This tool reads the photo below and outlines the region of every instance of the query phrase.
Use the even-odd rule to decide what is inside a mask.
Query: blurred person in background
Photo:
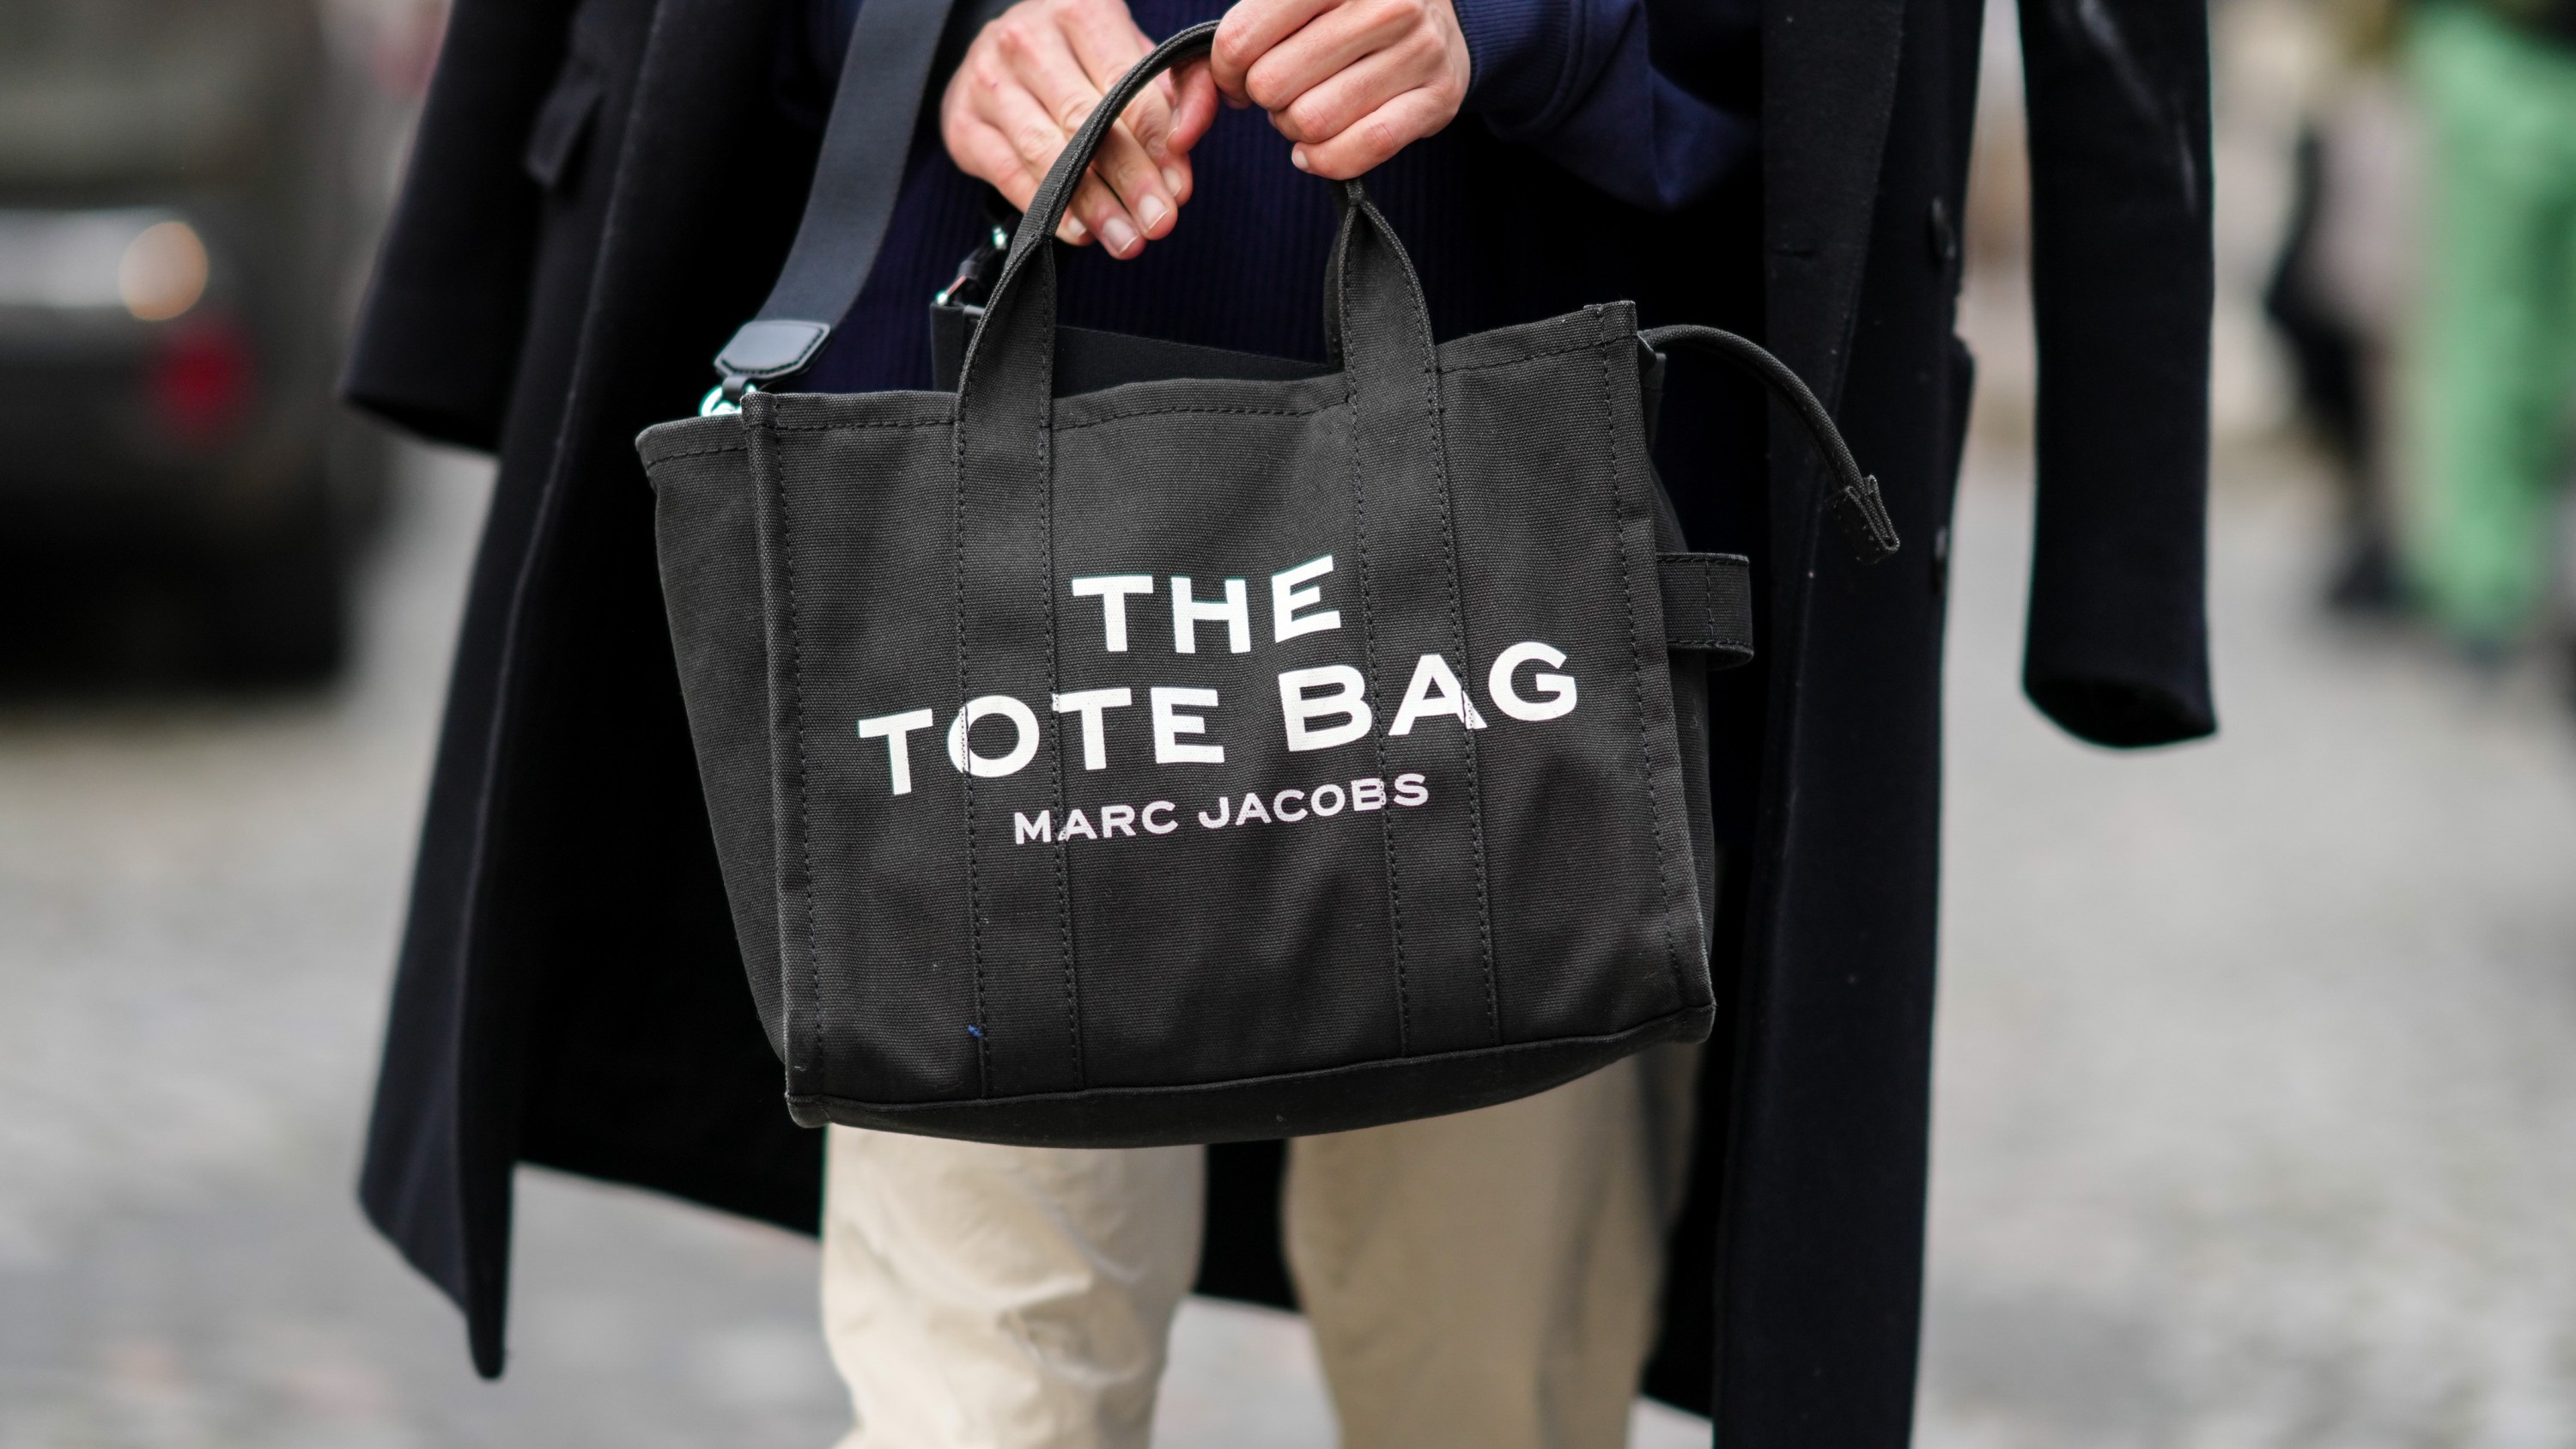
[[[2410,17],[2406,62],[2424,112],[2429,164],[2427,262],[2421,329],[2409,387],[2418,480],[2407,538],[2410,577],[2437,626],[2474,659],[2500,659],[2526,634],[2549,586],[2560,484],[2567,464],[2571,402],[2576,404],[2576,0],[2434,0]]]
[[[2420,190],[2413,155],[2414,118],[2395,70],[2400,0],[2322,0],[2312,7],[2324,52],[2300,128],[2291,174],[2292,194],[2282,247],[2263,294],[2263,309],[2286,350],[2298,408],[2325,456],[2340,494],[2339,540],[2324,590],[2328,607],[2353,615],[2395,615],[2406,605],[2391,484],[2391,370],[2417,248],[2410,214]]]

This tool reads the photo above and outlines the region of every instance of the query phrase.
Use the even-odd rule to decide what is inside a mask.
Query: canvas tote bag
[[[1435,344],[1408,257],[1359,184],[1349,183],[1324,285],[1337,366],[1299,379],[1227,376],[1226,354],[1175,348],[1173,374],[1066,393],[1051,233],[1106,128],[1153,75],[1209,46],[1211,24],[1165,42],[1113,89],[1047,176],[1012,242],[952,391],[827,396],[769,390],[809,359],[835,317],[755,321],[721,362],[740,407],[652,428],[639,443],[656,494],[659,560],[681,681],[745,966],[797,1119],[1020,1144],[1117,1147],[1327,1132],[1478,1107],[1549,1088],[1654,1043],[1704,1038],[1712,1021],[1704,672],[1751,655],[1745,560],[1686,552],[1646,454],[1659,349],[1691,341],[1748,366],[1791,403],[1827,453],[1868,554],[1895,546],[1878,498],[1805,388],[1758,347],[1702,328],[1640,332],[1626,303]]]

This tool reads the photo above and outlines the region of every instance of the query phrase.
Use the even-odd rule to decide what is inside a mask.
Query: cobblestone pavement
[[[1970,483],[1959,532],[1948,723],[1950,794],[1924,1439],[1937,1449],[2291,1446],[2563,1446],[2576,1441],[2576,725],[2539,671],[2480,679],[2416,642],[2338,627],[2311,609],[2324,509],[2286,463],[2254,458],[2223,466],[2212,573],[2223,733],[2218,743],[2126,758],[2072,744],[2014,698],[2016,602],[2028,511],[2016,489]]]
[[[2306,610],[2313,504],[2289,484],[2228,489],[2217,536],[2225,742],[2131,759],[2074,746],[2034,717],[2013,691],[2026,506],[2010,462],[1983,461],[1965,492],[1956,550],[1946,967],[1924,1429],[1926,1446],[2559,1445],[2576,1438],[2576,1240],[2559,1221],[2576,1199],[2576,890],[2576,734],[2534,680],[2473,681],[2410,646],[2338,633]],[[473,468],[426,463],[375,580],[366,667],[330,698],[263,705],[178,700],[15,705],[0,713],[0,1449],[826,1446],[842,1417],[811,1320],[812,1249],[782,1234],[546,1173],[524,1175],[512,1377],[495,1387],[471,1379],[455,1316],[362,1227],[348,1192],[445,654],[481,499]],[[1276,1315],[1199,1307],[1185,1319],[1159,1437],[1166,1446],[1323,1446],[1332,1435],[1300,1328]],[[1642,1419],[1651,1449],[1706,1441],[1687,1419]]]

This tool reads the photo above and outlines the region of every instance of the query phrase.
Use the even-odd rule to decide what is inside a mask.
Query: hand
[[[1211,58],[1215,87],[1236,105],[1256,104],[1268,111],[1275,127],[1293,142],[1291,161],[1311,173],[1337,180],[1357,177],[1384,162],[1409,143],[1442,130],[1460,110],[1470,77],[1469,54],[1451,0],[1242,0],[1221,21]]]
[[[996,186],[1013,205],[1025,210],[1060,151],[1117,78],[1154,46],[1133,22],[1123,0],[1022,0],[980,31],[944,92],[941,107],[942,140],[959,168]],[[1205,63],[1195,63],[1148,85],[1113,128],[1069,205],[1057,235],[1078,245],[1097,235],[1109,253],[1124,260],[1140,254],[1148,240],[1167,236],[1192,188],[1188,151],[1205,133],[1215,114],[1215,95]]]

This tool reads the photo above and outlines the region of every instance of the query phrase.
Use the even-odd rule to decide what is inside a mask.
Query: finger
[[[1216,115],[1218,93],[1206,62],[1195,62],[1177,75],[1172,127],[1168,139],[1173,159],[1183,167],[1185,183],[1188,179],[1187,154],[1206,134]],[[1188,193],[1186,185],[1175,199],[1186,201]]]
[[[1179,158],[1188,146],[1173,147],[1172,140],[1175,118],[1175,94],[1168,74],[1145,88],[1119,120],[1117,131],[1133,139],[1156,170],[1161,192],[1176,206],[1187,197],[1187,167]],[[1122,196],[1127,190],[1122,182]]]
[[[1080,212],[1109,242],[1112,250],[1122,257],[1134,254],[1119,231],[1130,223],[1140,240],[1165,236],[1176,220],[1179,202],[1167,180],[1167,167],[1159,166],[1124,123],[1109,127],[1094,152],[1088,175],[1102,186],[1089,193],[1089,205],[1097,209],[1106,198],[1108,209]]]
[[[1188,153],[1204,136],[1214,120],[1218,97],[1203,61],[1192,63],[1164,80],[1171,81],[1170,120],[1162,153],[1155,158],[1161,179],[1172,202],[1175,217],[1194,193],[1194,169]]]
[[[1036,98],[1017,85],[1006,84],[983,94],[978,108],[990,128],[1000,135],[1028,178],[1029,197],[1014,202],[1025,210],[1068,139]],[[1108,217],[1096,207],[1088,213],[1070,206],[1057,232],[1067,240],[1079,243],[1090,231],[1104,227]],[[1121,214],[1121,223],[1133,236],[1134,228]],[[987,175],[999,187],[1003,182]]]
[[[1015,209],[1025,210],[1035,193],[1039,178],[1028,170],[1006,136],[984,122],[970,118],[960,125],[943,130],[950,156],[963,172],[993,185]]]
[[[1291,161],[1301,169],[1336,181],[1359,177],[1387,160],[1409,143],[1441,130],[1457,113],[1456,101],[1419,87],[1395,98],[1326,141],[1302,143],[1292,148]]]
[[[1070,49],[1097,93],[1106,93],[1125,72],[1152,49],[1152,42],[1133,22],[1124,5],[1115,0],[1097,0],[1068,8],[1060,21]],[[1167,77],[1157,77],[1157,83],[1145,87],[1121,118],[1156,160],[1162,159],[1164,139],[1169,129],[1171,94]]]
[[[1348,0],[1274,46],[1251,67],[1244,85],[1253,102],[1277,113],[1307,91],[1342,73],[1366,58],[1400,45],[1418,34],[1429,42],[1429,55],[1438,57],[1438,44],[1415,0]]]
[[[1095,163],[1150,238],[1166,234],[1191,188],[1191,173],[1184,156],[1198,136],[1174,143],[1177,84],[1169,71],[1144,88],[1126,110]],[[1152,40],[1134,26],[1122,4],[1110,3],[1085,11],[1082,26],[1069,31],[1070,44],[1104,94],[1139,59],[1152,50]],[[1153,169],[1151,175],[1135,170],[1137,163],[1119,133],[1137,142]]]
[[[1093,160],[1091,177],[1109,188],[1103,195],[1112,195],[1120,215],[1132,219],[1142,239],[1167,235],[1177,214],[1158,167],[1135,137],[1122,126],[1111,126]],[[1102,214],[1094,225],[1120,256],[1130,255],[1130,249],[1118,242],[1112,217]],[[1095,219],[1086,211],[1086,221]]]
[[[1145,239],[1168,234],[1177,215],[1178,204],[1163,184],[1162,173],[1132,134],[1120,126],[1110,127],[1068,206],[1068,214],[1082,220],[1117,256],[1132,256]],[[1067,136],[1049,148],[1046,164],[1051,168]],[[1042,115],[1031,101],[1024,115]]]
[[[1373,53],[1319,81],[1272,112],[1275,127],[1292,141],[1319,142],[1333,138],[1406,92],[1427,88],[1438,92],[1446,75],[1442,51],[1436,37],[1425,35]]]
[[[1144,88],[1121,116],[1119,125],[1137,141],[1150,159],[1159,164],[1170,156],[1169,138],[1172,127],[1173,111],[1171,91],[1159,82]]]
[[[1151,155],[1123,123],[1112,127],[1094,158],[1094,171],[1109,185],[1106,190],[1077,191],[1072,210],[1120,258],[1133,256],[1147,237],[1167,233],[1178,210]],[[1096,108],[1102,96],[1064,30],[1050,27],[1020,35],[1005,50],[1013,71],[1060,131],[1057,150]]]
[[[1042,177],[1053,163],[1068,138],[1062,127],[1034,95],[1018,84],[1007,81],[976,96],[975,115],[1005,138],[1025,170]]]
[[[1073,50],[1069,37],[1055,25],[1040,21],[1003,27],[996,36],[997,46],[1006,69],[1045,110],[1063,134],[1070,137],[1097,104],[1102,92]]]
[[[1105,92],[1115,80],[1153,48],[1153,42],[1135,23],[1123,0],[1079,0],[1056,10],[1058,28],[1099,89]]]
[[[1011,141],[999,131],[977,120],[944,133],[951,156],[963,171],[993,185],[1014,208],[1026,210],[1043,178],[1027,168]],[[1077,217],[1067,214],[1056,228],[1056,235],[1072,245],[1087,245],[1092,235]]]
[[[1025,210],[1039,184],[1060,155],[1069,138],[1035,96],[1019,86],[1005,85],[990,93],[987,102],[995,120],[993,125],[1030,179],[1029,196],[1015,200]],[[1057,234],[1077,243],[1087,235],[1097,235],[1115,256],[1131,257],[1141,246],[1146,230],[1116,195],[1088,172],[1068,204]],[[1126,143],[1131,173],[1155,174],[1151,165],[1135,161],[1142,152],[1129,137]],[[1167,202],[1156,216],[1167,233],[1173,208]]]
[[[1146,243],[1133,216],[1096,174],[1086,173],[1078,185],[1067,211],[1068,220],[1078,220],[1092,234],[1098,237],[1108,254],[1122,260],[1131,259],[1140,254]]]
[[[1242,0],[1223,16],[1210,53],[1210,67],[1217,89],[1238,105],[1251,103],[1244,82],[1249,71],[1275,45],[1342,0]]]

